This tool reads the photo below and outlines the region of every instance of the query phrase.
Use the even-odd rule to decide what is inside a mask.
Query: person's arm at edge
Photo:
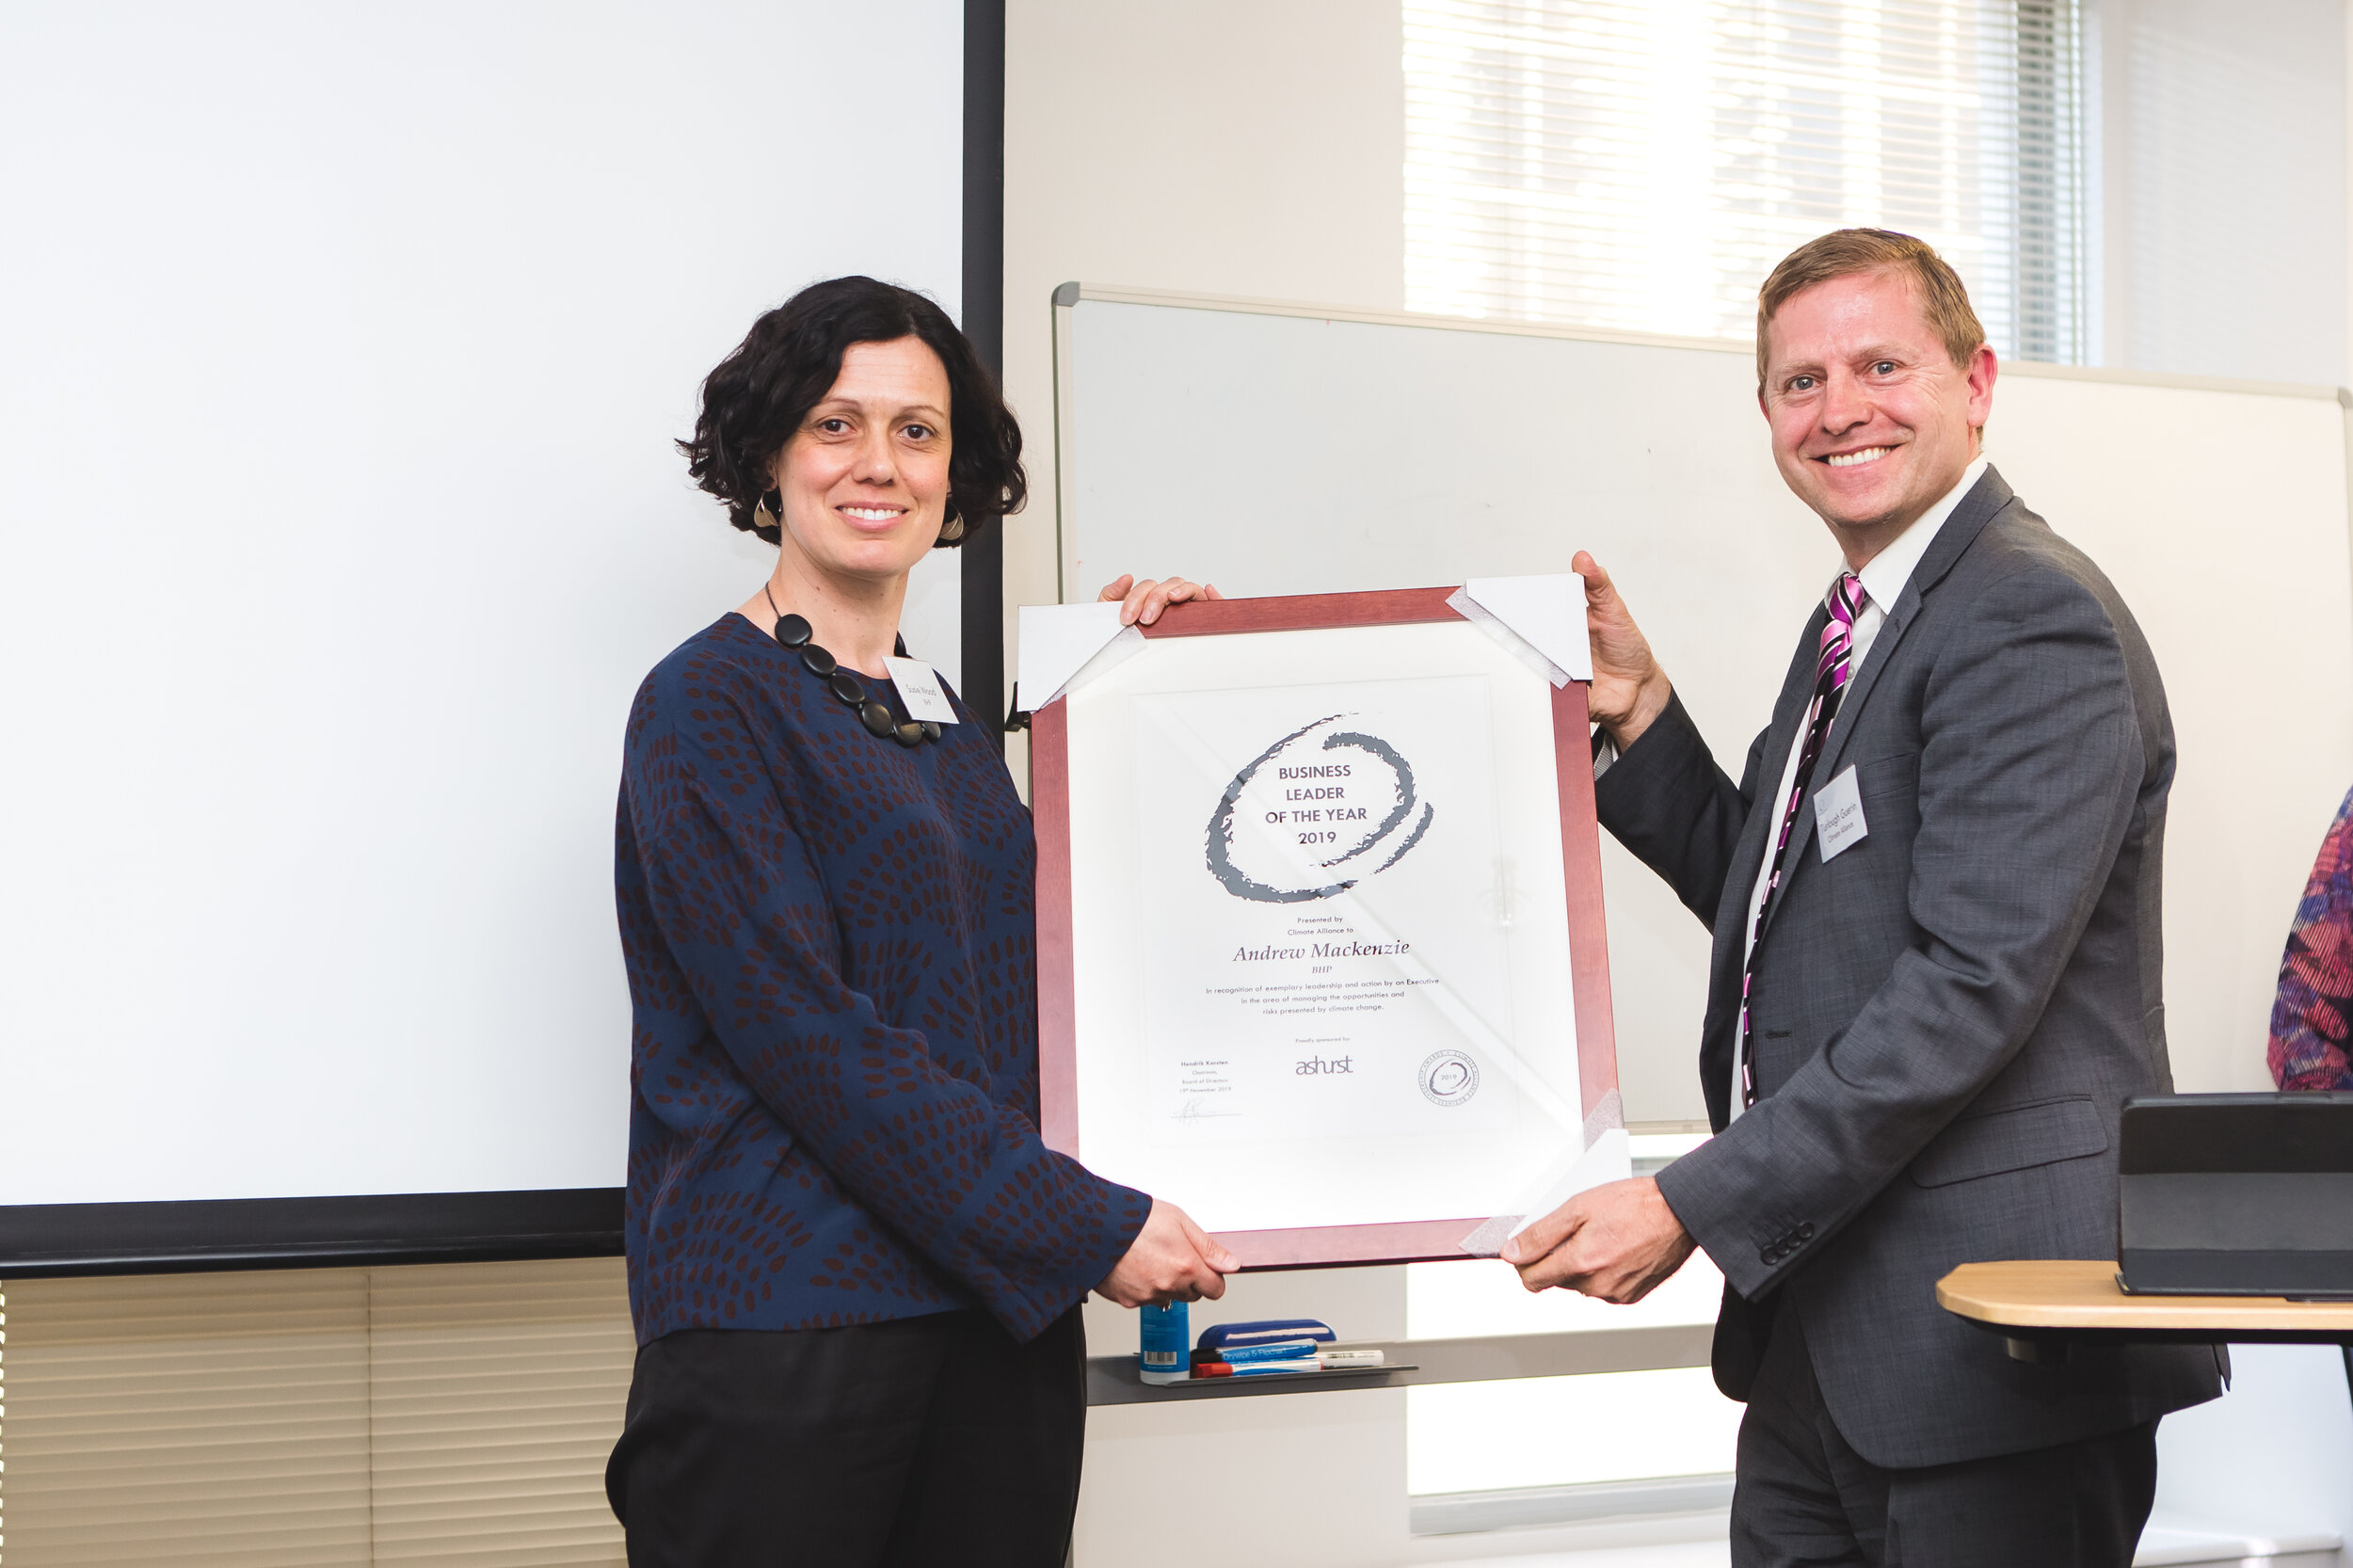
[[[2276,1084],[2284,1091],[2353,1089],[2353,1071],[2348,1070],[2346,1032],[2353,1016],[2353,793],[2348,793],[2323,840],[2285,946],[2270,1023],[2266,1060]]]

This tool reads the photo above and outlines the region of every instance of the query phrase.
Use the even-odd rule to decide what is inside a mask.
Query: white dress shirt
[[[1877,634],[1886,619],[1886,609],[1898,598],[1946,520],[1981,477],[1989,463],[1982,454],[1967,467],[1959,483],[1859,571],[1866,600],[1851,630],[1850,680],[1860,674]],[[1757,876],[1747,900],[1743,923],[1742,968],[1745,973],[1756,931],[1756,922],[1770,882],[1772,842],[1797,777],[1805,734],[1802,722],[1793,737],[1776,792],[1759,798],[1752,809],[1769,809],[1774,813]],[[1737,1119],[1743,1110],[1739,1089],[1742,1079],[1744,1043],[1736,1030],[1730,1116]]]

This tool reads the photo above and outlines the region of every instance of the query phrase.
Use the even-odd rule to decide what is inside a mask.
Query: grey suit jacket
[[[2027,1366],[1935,1304],[1933,1282],[1965,1260],[2115,1256],[2117,1126],[2124,1096],[2171,1088],[2161,1004],[2160,855],[2174,747],[2158,670],[2134,618],[2099,568],[2024,506],[1991,468],[1943,525],[1853,678],[1812,779],[1817,789],[1854,767],[1868,833],[1827,864],[1819,860],[1811,799],[1801,806],[1761,941],[1750,1002],[1760,1103],[1727,1127],[1747,900],[1778,818],[1770,795],[1805,710],[1824,612],[1817,610],[1736,788],[1677,701],[1597,783],[1599,819],[1713,928],[1714,952],[1699,1066],[1717,1138],[1660,1174],[1663,1194],[1729,1282],[1713,1359],[1724,1393],[1744,1399],[1775,1316],[1801,1320],[1829,1408],[1846,1440],[1873,1464],[1912,1467],[2040,1448],[2122,1429],[2217,1394],[2217,1353],[2201,1347],[2082,1352],[2067,1367]]]

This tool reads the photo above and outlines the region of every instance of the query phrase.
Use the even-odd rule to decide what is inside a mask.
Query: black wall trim
[[[963,11],[965,31],[961,296],[964,329],[991,371],[1001,377],[1003,365],[1003,184],[1005,8],[1003,0],[968,0]],[[961,548],[962,696],[984,718],[1005,712],[1003,612],[1003,522],[984,529]],[[988,728],[1000,752],[1004,742],[994,722]]]
[[[14,1206],[0,1208],[0,1277],[10,1278],[617,1256],[623,1251],[623,1189],[612,1188],[422,1194]]]

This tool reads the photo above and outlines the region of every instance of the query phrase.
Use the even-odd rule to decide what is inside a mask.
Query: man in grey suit
[[[2159,674],[2133,616],[2100,570],[2025,506],[1981,456],[1996,363],[1958,276],[1923,242],[1881,231],[1843,231],[1808,243],[1779,264],[1759,294],[1759,400],[1785,480],[1828,524],[1847,565],[1806,626],[1772,714],[1736,783],[1720,769],[1606,573],[1586,555],[1601,822],[1671,885],[1715,936],[1700,1069],[1716,1137],[1657,1176],[1595,1188],[1533,1224],[1505,1251],[1531,1290],[1562,1285],[1614,1301],[1636,1301],[1703,1246],[1728,1281],[1712,1359],[1723,1393],[1744,1401],[1732,1525],[1736,1564],[2128,1564],[2154,1492],[2156,1418],[2217,1394],[2217,1354],[2201,1347],[2080,1352],[2065,1366],[2025,1365],[1934,1304],[1934,1281],[1965,1260],[2110,1256],[2115,1236],[2117,1122],[2125,1096],[2170,1089],[2160,995],[2160,850],[2174,750]]]

